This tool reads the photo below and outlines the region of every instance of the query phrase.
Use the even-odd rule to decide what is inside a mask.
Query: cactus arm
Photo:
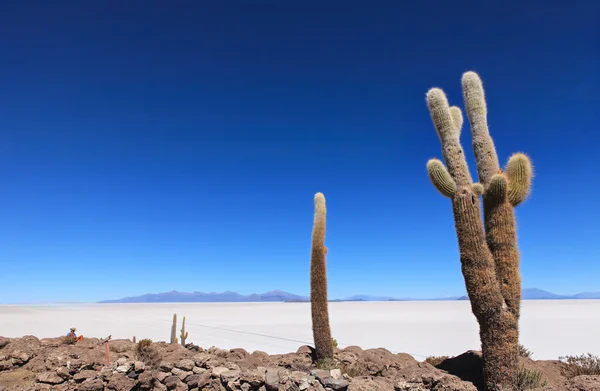
[[[449,173],[454,180],[457,186],[463,186],[470,185],[472,181],[462,147],[459,140],[460,130],[454,122],[457,115],[451,113],[459,109],[450,109],[446,95],[440,88],[433,88],[428,91],[426,98],[427,103],[434,126],[441,141],[443,156],[447,166]]]
[[[456,184],[454,180],[450,175],[444,165],[440,160],[436,159],[430,159],[427,164],[427,170],[430,180],[436,189],[443,195],[447,197],[452,197],[456,190]]]
[[[315,357],[317,361],[322,359],[333,358],[333,349],[329,317],[328,308],[327,282],[326,267],[326,256],[327,250],[324,244],[326,227],[326,207],[325,198],[322,193],[317,193],[314,198],[314,220],[313,225],[310,270],[310,278],[311,292],[310,294],[313,335],[315,346]]]
[[[533,171],[530,159],[524,153],[515,153],[509,158],[506,168],[506,174],[508,177],[508,197],[511,204],[515,207],[525,200],[531,189],[531,182],[533,175]]]
[[[481,80],[475,72],[468,71],[462,76],[462,84],[464,100],[472,134],[472,142],[478,173],[479,181],[486,186],[490,183],[493,175],[497,174],[500,170],[498,158],[493,140],[489,133],[487,121],[487,110],[484,90]]]
[[[464,120],[463,117],[462,112],[459,107],[453,106],[450,109],[452,119],[454,128],[458,130],[460,137],[460,132],[462,128]]]
[[[474,194],[478,197],[480,197],[484,192],[484,187],[481,183],[477,182],[478,183],[473,183],[471,186],[471,188]]]
[[[508,180],[504,174],[494,174],[489,183],[486,193],[486,201],[489,200],[494,203],[497,204],[503,203],[506,200],[508,188]]]

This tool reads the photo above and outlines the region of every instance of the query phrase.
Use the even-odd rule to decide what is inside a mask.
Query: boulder
[[[55,385],[58,384],[63,383],[65,380],[61,377],[55,372],[45,372],[37,374],[35,380],[40,383]]]

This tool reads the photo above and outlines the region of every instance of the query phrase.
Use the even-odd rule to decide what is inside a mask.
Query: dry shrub
[[[332,344],[334,348],[337,348],[338,347],[338,343],[336,339],[334,338],[332,338]]]
[[[426,362],[435,367],[436,367],[449,358],[448,356],[430,356],[426,358],[425,361]]]
[[[340,367],[340,364],[334,359],[329,358],[325,358],[315,362],[315,367],[319,369],[328,370],[335,369]]]
[[[162,354],[150,339],[142,339],[137,343],[135,352],[137,359],[143,362],[147,365],[152,368],[158,366],[162,360]]]
[[[531,358],[531,357],[533,354],[533,352],[528,349],[521,344],[519,344],[518,347],[518,353],[520,357]]]
[[[517,386],[516,391],[522,391],[534,389],[546,386],[547,382],[543,377],[543,373],[537,370],[532,370],[522,367],[519,371],[517,378]]]
[[[66,345],[73,345],[77,342],[77,338],[73,336],[69,335],[68,335],[61,338],[61,344]]]
[[[576,356],[572,356],[560,357],[559,359],[563,361],[562,374],[569,379],[581,375],[600,375],[600,357],[589,353]]]

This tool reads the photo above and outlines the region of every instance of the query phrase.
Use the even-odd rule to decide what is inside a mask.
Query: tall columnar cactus
[[[509,310],[519,319],[520,314],[521,294],[521,280],[519,272],[520,257],[517,245],[516,228],[514,208],[525,199],[530,190],[533,171],[529,158],[521,153],[512,154],[504,171],[500,169],[499,162],[493,140],[490,135],[487,124],[487,110],[484,90],[479,76],[473,72],[468,72],[463,75],[462,82],[463,92],[467,114],[470,123],[479,180],[484,186],[489,188],[491,184],[497,182],[501,184],[501,193],[486,192],[483,197],[485,230],[487,243],[494,258],[497,277],[500,283],[503,296]]]
[[[172,344],[176,344],[177,342],[176,332],[177,322],[177,316],[175,313],[173,316],[173,322],[171,328],[171,334],[170,343]]]
[[[326,257],[327,249],[324,244],[326,227],[326,209],[325,198],[322,193],[317,193],[314,198],[314,219],[312,235],[311,266],[310,276],[311,286],[311,294],[310,292],[313,335],[315,346],[315,359],[318,360],[333,358],[333,348],[328,311],[327,278],[326,271]]]
[[[185,329],[185,321],[186,319],[184,315],[182,322],[182,327],[180,337],[181,345],[185,347],[186,343],[186,339],[188,338],[188,333]]]
[[[442,152],[447,168],[438,159],[432,159],[426,164],[430,179],[439,192],[451,199],[459,246],[462,271],[472,310],[479,323],[483,355],[485,389],[489,391],[513,389],[518,371],[518,326],[520,295],[519,259],[517,247],[513,207],[522,201],[528,192],[531,178],[531,165],[525,155],[517,154],[510,159],[505,173],[499,169],[497,156],[487,128],[485,102],[481,82],[475,73],[467,72],[463,77],[463,90],[473,137],[473,143],[480,183],[473,183],[459,138],[463,120],[460,108],[450,107],[443,91],[435,87],[427,93],[427,105],[442,145]],[[481,222],[480,195],[484,198],[485,230]]]

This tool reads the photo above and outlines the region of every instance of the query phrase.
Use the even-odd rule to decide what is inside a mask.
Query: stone
[[[121,373],[117,373],[111,376],[107,386],[108,390],[123,391],[131,391],[135,387],[136,381],[132,379]]]
[[[190,371],[186,371],[178,368],[172,368],[174,369],[170,372],[174,375],[178,377],[181,381],[185,381],[187,377],[188,377],[194,373]]]
[[[211,375],[212,374],[208,371],[203,372],[205,373],[199,374],[194,374],[187,377],[186,382],[189,388],[197,388],[201,389],[206,386],[210,383]]]
[[[158,382],[163,383],[166,378],[170,376],[170,374],[165,372],[159,371],[155,371],[153,374],[153,376]]]
[[[116,361],[118,366],[121,366],[126,364],[127,363],[127,359],[123,357],[120,358]]]
[[[146,366],[147,365],[143,362],[139,361],[135,361],[134,364],[134,370],[137,372],[141,372],[145,370]]]
[[[164,361],[166,362],[161,362],[158,369],[164,372],[169,372],[173,369],[174,365],[170,362],[168,362]]]
[[[252,388],[257,388],[265,383],[265,370],[255,369],[257,370],[253,370],[245,371],[240,374],[240,380],[241,384],[249,384]]]
[[[167,390],[172,390],[176,389],[179,385],[181,381],[177,376],[173,375],[168,377],[164,380],[164,383],[167,388]]]
[[[208,371],[207,369],[196,366],[192,369],[193,374],[200,374]]]
[[[120,373],[127,374],[131,369],[131,364],[127,363],[128,364],[122,365],[117,366],[116,371]]]
[[[68,380],[72,377],[70,372],[69,368],[65,367],[59,367],[56,371],[57,375],[64,379],[64,380]]]
[[[154,378],[150,372],[142,372],[138,377],[138,382],[141,390],[151,390],[154,382]]]
[[[301,391],[308,389],[310,386],[308,379],[308,374],[298,371],[293,371],[290,376],[290,378],[298,387]]]
[[[330,370],[330,376],[334,379],[338,379],[342,377],[342,373],[340,369],[334,369]]]
[[[77,391],[103,391],[105,388],[104,384],[101,380],[97,378],[92,378],[94,379],[89,379],[80,384],[77,385],[75,389]]]
[[[229,368],[221,366],[211,369],[214,377],[220,378],[221,374],[226,372],[229,371]]]
[[[15,366],[21,366],[27,363],[32,357],[29,353],[19,350],[15,350],[9,354],[8,357],[11,363]]]
[[[0,349],[4,348],[6,346],[10,343],[10,340],[8,338],[4,337],[0,337]]]
[[[186,371],[192,371],[195,365],[195,363],[193,360],[189,359],[184,359],[180,361],[179,361],[175,366],[180,369]]]
[[[59,376],[56,372],[43,372],[45,373],[40,373],[36,375],[36,378],[35,378],[37,382],[42,383],[54,385],[63,383],[65,380]]]
[[[167,388],[164,384],[160,383],[155,383],[154,388],[153,387],[152,391],[167,391]]]
[[[226,384],[230,382],[234,382],[238,380],[240,376],[240,371],[238,370],[232,370],[228,369],[228,370],[223,372],[220,374],[221,380],[222,382]]]
[[[279,383],[279,377],[278,370],[275,368],[268,368],[265,373],[265,385],[268,391],[275,391],[278,389]]]

